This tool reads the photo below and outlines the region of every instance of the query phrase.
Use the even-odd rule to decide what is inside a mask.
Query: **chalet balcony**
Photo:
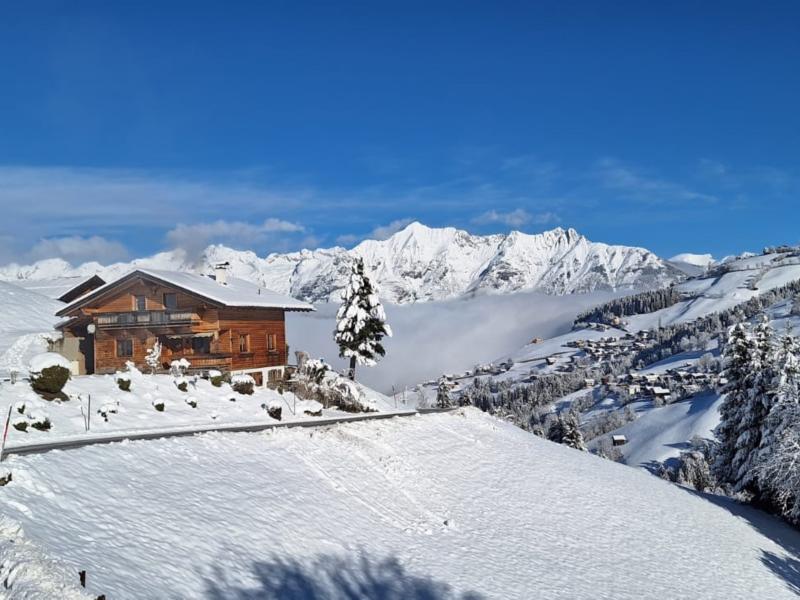
[[[100,313],[95,315],[94,320],[98,328],[104,329],[138,327],[154,327],[186,325],[190,325],[199,321],[199,315],[190,311],[165,311],[136,311],[112,313]]]
[[[194,372],[212,369],[217,369],[224,372],[230,371],[231,363],[231,354],[227,353],[217,353],[215,354],[200,354],[173,355],[170,359],[186,358],[190,363],[189,371]]]

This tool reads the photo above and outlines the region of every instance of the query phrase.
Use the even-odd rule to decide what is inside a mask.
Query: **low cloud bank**
[[[391,393],[393,387],[398,390],[438,376],[445,372],[458,372],[471,368],[475,363],[492,361],[514,351],[535,337],[551,337],[568,331],[576,314],[587,308],[606,301],[616,294],[605,292],[565,296],[557,296],[523,292],[509,295],[486,295],[473,298],[386,307],[387,316],[395,337],[386,340],[387,356],[375,367],[358,367],[357,376],[360,381],[384,393]],[[292,352],[299,349],[326,360],[338,369],[346,367],[333,340],[337,303],[318,305],[316,314],[287,314],[287,333]]]

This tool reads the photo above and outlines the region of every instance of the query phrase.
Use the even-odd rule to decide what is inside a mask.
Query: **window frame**
[[[132,358],[134,354],[134,338],[115,338],[115,353],[117,358]],[[130,344],[130,353],[123,353],[123,344]]]
[[[266,335],[267,348],[267,352],[269,353],[278,354],[278,347],[277,334],[268,332]]]
[[[165,310],[178,310],[178,296],[176,292],[164,292],[162,299]],[[167,301],[167,297],[171,297],[174,298],[174,305],[171,307]]]
[[[247,354],[251,353],[250,334],[248,333],[238,333],[239,339],[238,346],[239,354]],[[244,340],[244,350],[242,343]]]
[[[142,312],[147,310],[147,296],[143,294],[133,294],[133,310],[136,312]],[[139,308],[139,299],[142,299],[143,303],[143,308]]]

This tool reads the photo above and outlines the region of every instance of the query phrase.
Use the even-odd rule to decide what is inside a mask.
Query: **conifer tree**
[[[580,429],[578,416],[574,412],[570,411],[566,416],[561,419],[562,440],[561,443],[577,450],[586,451],[587,449]]]
[[[379,298],[377,289],[365,272],[363,259],[358,258],[353,264],[349,281],[342,295],[342,303],[337,313],[337,326],[334,336],[341,357],[350,359],[349,374],[350,379],[355,379],[355,369],[357,364],[374,366],[380,358],[386,354],[381,342],[384,336],[391,337],[392,333],[386,321],[385,313]]]
[[[444,376],[438,382],[437,390],[436,405],[437,408],[450,408],[452,405],[452,399],[450,394],[451,384]]]
[[[742,457],[737,458],[745,408],[749,398],[749,387],[755,352],[755,346],[749,332],[742,323],[733,326],[729,332],[728,337],[723,349],[724,369],[723,376],[727,379],[727,383],[723,389],[724,399],[720,408],[720,423],[714,431],[718,442],[715,452],[713,468],[719,481],[735,486],[739,480],[738,475]]]

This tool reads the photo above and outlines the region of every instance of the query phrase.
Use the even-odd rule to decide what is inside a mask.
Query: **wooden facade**
[[[187,358],[192,370],[203,371],[214,369],[226,372],[252,372],[258,381],[267,370],[285,366],[289,358],[285,330],[285,310],[312,310],[308,308],[253,306],[231,306],[175,284],[136,272],[89,294],[89,299],[75,303],[58,313],[71,319],[59,326],[64,335],[63,348],[81,348],[77,357],[67,356],[79,362],[79,371],[89,373],[111,373],[124,369],[127,362],[132,361],[139,369],[148,370],[144,357],[157,340],[162,343],[161,369],[166,370],[174,359]],[[254,295],[254,305],[260,300]]]

